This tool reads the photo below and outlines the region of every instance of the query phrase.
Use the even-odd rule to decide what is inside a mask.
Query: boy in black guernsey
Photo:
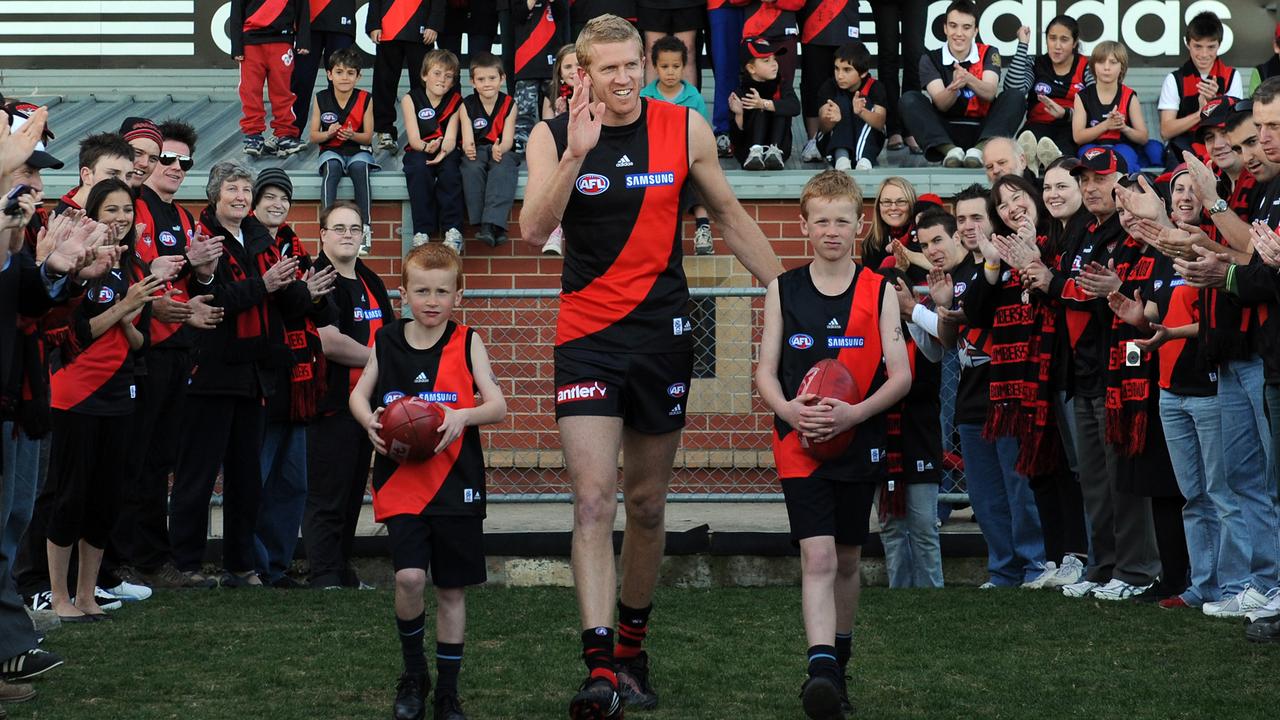
[[[870,170],[876,163],[876,159],[884,147],[888,112],[883,84],[870,75],[871,57],[865,46],[859,41],[853,41],[836,49],[831,69],[833,75],[821,87],[818,93],[821,103],[816,112],[818,125],[817,148],[823,157],[829,158],[837,170]]]
[[[507,222],[514,200],[518,175],[518,160],[513,152],[516,112],[514,100],[498,90],[504,80],[501,61],[493,55],[485,53],[474,56],[470,63],[471,81],[477,92],[467,97],[459,114],[463,149],[462,175],[469,222],[478,227],[475,237],[493,248],[507,241]],[[461,246],[454,249],[461,253]]]
[[[908,394],[912,375],[901,325],[897,296],[884,278],[852,260],[852,246],[861,228],[862,193],[855,182],[842,171],[828,170],[809,180],[801,195],[801,229],[808,237],[816,258],[808,265],[784,273],[768,285],[759,363],[754,377],[761,397],[775,413],[773,448],[790,521],[792,540],[800,546],[809,674],[801,693],[806,716],[816,719],[843,718],[851,708],[844,679],[851,652],[851,633],[857,607],[861,548],[868,535],[869,513],[878,486],[887,479],[885,413]],[[807,372],[819,359],[836,358],[853,374],[861,398],[855,404],[796,393]],[[852,429],[856,432],[846,452],[834,460],[818,461],[801,448],[800,435],[820,443]]]
[[[404,662],[394,708],[395,719],[416,720],[423,717],[425,696],[431,686],[423,649],[424,617],[423,592],[430,567],[437,597],[437,684],[434,700],[436,717],[463,718],[457,692],[465,623],[464,587],[486,581],[482,541],[486,491],[479,426],[501,422],[507,409],[483,344],[474,330],[451,320],[454,305],[461,300],[461,262],[456,253],[441,244],[425,244],[411,250],[403,261],[401,294],[412,315],[377,330],[372,354],[350,398],[350,409],[357,422],[364,426],[376,451],[373,488],[375,520],[386,523],[396,579],[396,616]],[[435,456],[425,461],[398,464],[386,455],[387,449],[379,435],[381,412],[386,405],[410,393],[442,405],[446,411]]]
[[[457,56],[449,50],[437,49],[426,54],[421,67],[422,86],[412,86],[400,102],[407,138],[403,168],[407,184],[413,229],[413,244],[420,245],[428,242],[433,234],[443,232],[443,240],[452,247],[462,248],[463,204],[458,112],[463,101],[457,86],[459,63]]]
[[[355,0],[309,0],[310,28],[310,38],[309,53],[295,56],[290,89],[295,95],[294,112],[296,125],[301,134],[307,127],[317,71],[336,51],[354,46],[356,28],[355,17],[356,5]]]
[[[402,70],[407,66],[412,72],[420,68],[427,52],[432,49],[444,24],[447,0],[369,0],[366,27],[371,39],[378,45],[373,72],[373,97],[375,112],[376,149],[387,151],[394,155],[398,150],[394,108],[394,99]]]
[[[361,75],[361,56],[353,47],[334,52],[326,62],[326,72],[330,87],[316,94],[309,127],[309,139],[319,146],[320,173],[322,177],[322,207],[328,207],[336,201],[338,185],[344,175],[351,178],[355,199],[364,217],[370,217],[371,203],[370,173],[381,168],[374,161],[370,147],[373,137],[373,111],[370,93],[355,87]],[[367,253],[373,239],[366,225],[362,251]]]

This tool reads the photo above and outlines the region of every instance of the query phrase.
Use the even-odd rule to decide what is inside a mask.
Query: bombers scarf
[[[244,246],[221,225],[214,214],[211,206],[207,206],[201,211],[200,222],[202,231],[211,237],[220,237],[225,249],[222,257],[228,265],[234,282],[246,281],[251,277],[238,256],[240,250],[249,255],[249,246],[254,240],[247,235],[248,226],[242,226],[241,231],[244,235]],[[236,337],[241,340],[250,340],[264,337],[268,334],[269,324],[267,299],[261,303],[236,315]],[[252,277],[259,278],[269,270],[280,258],[276,245],[268,244],[265,248],[250,257],[256,266],[256,272]]]
[[[993,303],[995,307],[991,328],[990,374],[988,415],[983,429],[983,437],[989,441],[999,437],[1018,437],[1020,442],[1017,470],[1028,476],[1042,474],[1052,469],[1060,454],[1058,432],[1053,432],[1054,420],[1050,374],[1056,331],[1056,316],[1051,305],[1042,298],[1030,295],[1024,288],[1018,271],[1003,264]],[[1047,253],[1048,237],[1041,235],[1036,238],[1042,254]]]
[[[1130,457],[1140,455],[1145,449],[1152,397],[1153,380],[1158,379],[1159,364],[1150,352],[1141,349],[1137,363],[1127,356],[1128,344],[1147,335],[1113,315],[1110,333],[1105,409],[1106,413],[1105,440],[1123,455]],[[1157,259],[1147,246],[1131,237],[1127,237],[1117,248],[1114,256],[1116,271],[1122,282],[1120,293],[1132,298],[1135,290],[1149,291],[1149,285],[1157,272]]]
[[[319,402],[326,392],[327,365],[317,328],[310,314],[284,321],[286,344],[291,355],[290,378],[290,418],[295,422],[307,422],[316,415]],[[302,280],[306,272],[313,264],[310,256],[292,228],[286,223],[277,230],[275,249],[281,256],[295,257],[300,261],[295,279]]]

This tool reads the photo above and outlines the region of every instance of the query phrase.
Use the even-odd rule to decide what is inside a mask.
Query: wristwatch
[[[1229,206],[1226,200],[1220,198],[1208,208],[1208,214],[1211,216],[1228,211]]]

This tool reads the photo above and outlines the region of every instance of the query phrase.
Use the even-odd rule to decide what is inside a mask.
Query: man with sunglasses
[[[195,587],[191,579],[176,570],[170,560],[167,526],[168,477],[178,452],[172,435],[163,429],[178,425],[191,367],[191,352],[195,331],[216,325],[223,311],[205,304],[210,296],[189,297],[187,287],[212,276],[222,245],[196,235],[197,219],[174,199],[192,166],[197,134],[187,123],[170,120],[157,126],[162,139],[157,165],[140,189],[135,208],[135,221],[142,226],[136,241],[135,253],[146,263],[162,256],[185,255],[189,264],[163,297],[152,304],[151,341],[145,356],[146,373],[138,381],[139,402],[134,437],[141,439],[134,448],[118,521],[111,543],[117,549],[120,579],[136,584],[146,583],[158,587]]]

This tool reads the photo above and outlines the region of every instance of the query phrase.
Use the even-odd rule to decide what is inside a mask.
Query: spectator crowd
[[[448,3],[422,0],[372,0],[366,25],[376,47],[371,90],[361,89],[353,0],[232,2],[232,56],[240,63],[243,149],[247,157],[287,156],[315,144],[323,186],[319,238],[300,237],[289,224],[294,179],[278,167],[221,160],[203,181],[207,205],[189,210],[176,200],[202,140],[183,119],[123,118],[119,129],[78,139],[79,184],[49,204],[40,172],[64,167],[44,146],[53,136],[45,109],[8,97],[0,130],[0,410],[4,437],[0,484],[0,703],[31,697],[28,681],[63,662],[37,642],[57,624],[109,621],[111,608],[148,599],[154,588],[364,588],[350,553],[375,447],[347,405],[380,331],[396,314],[383,281],[359,259],[370,243],[371,181],[380,156],[402,154],[414,246],[437,241],[462,255],[464,220],[482,243],[504,244],[526,146],[535,124],[569,112],[582,69],[572,39],[591,18],[613,13],[637,25],[646,47],[644,99],[685,106],[711,123],[719,156],[749,172],[784,169],[797,148],[801,167],[866,173],[902,147],[946,168],[984,168],[988,180],[945,202],[894,176],[879,184],[858,258],[894,282],[912,366],[911,392],[890,411],[886,448],[890,479],[875,497],[892,587],[943,586],[936,505],[944,468],[942,406],[952,406],[970,500],[988,547],[988,587],[1055,588],[1068,597],[1141,602],[1247,620],[1250,640],[1280,640],[1280,343],[1280,210],[1280,52],[1247,75],[1221,61],[1222,22],[1206,12],[1190,19],[1185,32],[1188,60],[1165,79],[1157,103],[1160,142],[1146,125],[1139,96],[1124,81],[1131,60],[1124,45],[1104,40],[1082,55],[1076,20],[1059,15],[1044,28],[1044,55],[1029,56],[1030,29],[1022,27],[1012,59],[978,40],[976,6],[956,0],[946,10],[942,48],[923,51],[923,2],[872,2],[880,44],[876,60],[859,40],[857,0],[604,0]],[[210,499],[220,476],[224,522],[221,573],[204,572]],[[679,203],[694,219],[696,253],[713,253],[712,219],[691,183]],[[951,352],[960,359],[960,387],[943,403],[940,364]],[[710,105],[700,89],[699,39],[707,45],[716,83]],[[305,584],[289,573],[300,538],[309,563]],[[541,252],[573,253],[557,227]],[[469,93],[461,89],[462,36],[467,36]],[[343,176],[351,180],[355,202],[336,199]],[[411,88],[394,97],[406,67]]]

